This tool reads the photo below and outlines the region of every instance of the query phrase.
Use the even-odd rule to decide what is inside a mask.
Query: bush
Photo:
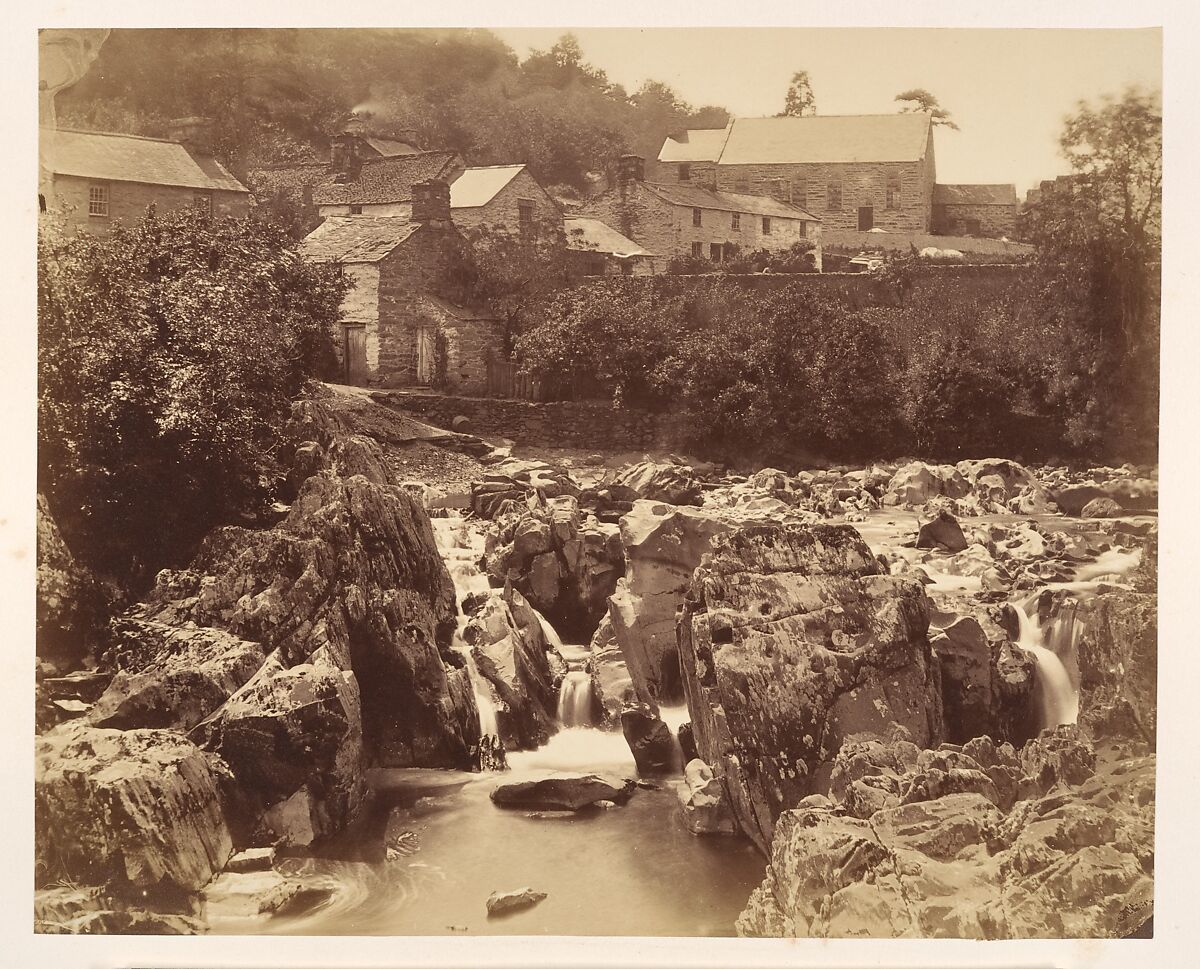
[[[67,238],[52,228],[39,236],[39,487],[47,492],[70,546],[92,565],[137,583],[164,565],[180,561],[211,526],[254,512],[271,493],[281,429],[293,398],[309,375],[326,373],[334,362],[330,331],[346,288],[339,270],[302,261],[281,229],[253,220],[213,219],[197,208],[161,217],[152,209],[134,226],[114,225],[110,236]]]

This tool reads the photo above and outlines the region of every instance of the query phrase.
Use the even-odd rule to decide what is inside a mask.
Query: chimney
[[[412,184],[412,221],[421,223],[436,224],[450,222],[450,186],[443,180],[430,180]]]
[[[640,182],[645,180],[644,160],[640,155],[626,154],[619,157],[617,175],[618,184],[623,185],[635,181]]]
[[[358,135],[348,130],[332,137],[330,144],[330,166],[332,171],[351,180],[357,177],[360,164],[359,144]]]
[[[213,121],[209,118],[193,116],[168,121],[167,130],[168,139],[182,144],[191,152],[197,155],[209,157],[213,156]]]

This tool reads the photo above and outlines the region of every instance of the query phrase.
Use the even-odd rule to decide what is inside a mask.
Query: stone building
[[[936,184],[933,197],[933,231],[938,234],[997,238],[1006,237],[1011,238],[1015,235],[1018,203],[1015,186],[1011,184],[982,184],[966,185]]]
[[[606,224],[596,219],[568,215],[562,222],[573,273],[582,276],[631,275],[652,275],[661,270],[661,259]]]
[[[559,205],[542,187],[524,165],[471,167],[464,170],[451,184],[451,217],[458,228],[466,230],[481,227],[501,229],[511,233],[525,233],[558,226],[564,216]]]
[[[450,218],[448,185],[434,181],[413,185],[410,217],[331,216],[304,239],[300,252],[310,260],[339,263],[352,285],[342,305],[338,349],[345,382],[361,385],[428,386],[465,394],[481,393],[486,389],[488,359],[501,348],[503,325],[489,314],[458,306],[438,295],[449,261],[465,242]]]
[[[600,220],[650,252],[662,257],[687,255],[720,261],[733,245],[743,252],[759,250],[780,251],[806,241],[813,245],[815,266],[819,269],[821,220],[798,206],[776,198],[722,191],[689,182],[657,183],[644,181],[642,159],[635,156],[622,157],[615,187],[589,199],[579,207],[578,215]]]
[[[311,196],[320,217],[352,215],[410,218],[413,210],[413,187],[418,183],[436,180],[450,184],[466,169],[461,157],[453,151],[432,151],[367,158],[362,158],[348,151],[340,151],[335,142],[330,168],[317,179],[311,188]]]
[[[690,131],[665,140],[658,158],[659,179],[741,193],[769,195],[819,215],[826,228],[926,232],[930,230],[933,187],[936,179],[931,116],[924,113],[886,115],[743,118],[732,121],[725,129]]]
[[[63,129],[41,129],[40,158],[45,175],[40,184],[39,209],[62,218],[69,229],[104,234],[115,220],[131,223],[141,218],[152,203],[160,212],[199,202],[215,215],[247,216],[250,199],[249,191],[213,157],[209,122],[201,118],[185,118],[171,123],[170,140],[124,134]]]

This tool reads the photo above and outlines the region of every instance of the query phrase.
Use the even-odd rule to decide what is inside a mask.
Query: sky
[[[664,81],[691,105],[718,104],[743,117],[772,115],[779,112],[793,71],[808,70],[820,114],[892,113],[898,109],[894,96],[915,86],[929,90],[951,114],[962,130],[936,129],[935,152],[938,180],[947,183],[1015,183],[1019,193],[1067,170],[1057,145],[1064,118],[1083,100],[1095,102],[1105,94],[1118,94],[1131,84],[1158,91],[1162,86],[1161,30],[1082,29],[762,28],[573,28],[587,59],[632,93],[646,79]],[[523,58],[531,48],[549,48],[564,29],[492,28]]]

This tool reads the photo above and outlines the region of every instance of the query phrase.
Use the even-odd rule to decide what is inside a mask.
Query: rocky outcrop
[[[479,673],[493,685],[500,704],[497,714],[500,736],[507,750],[532,749],[545,743],[553,727],[556,702],[554,679],[547,657],[548,646],[538,616],[519,592],[512,590],[505,594],[494,590],[482,601],[463,631],[463,639],[470,646]]]
[[[1081,628],[1074,650],[1079,671],[1081,722],[1096,738],[1124,738],[1142,741],[1153,746],[1156,739],[1157,713],[1157,595],[1132,592],[1113,592],[1100,595],[1081,604],[1074,618]]]
[[[493,892],[486,901],[487,914],[489,918],[529,908],[548,898],[547,893],[538,891],[526,887],[508,892]]]
[[[680,789],[679,794],[684,822],[692,834],[712,834],[731,835],[735,833],[734,819],[726,804],[723,785],[706,763],[697,757],[687,763],[684,770],[686,787]]]
[[[1080,517],[1105,519],[1119,517],[1124,513],[1120,504],[1112,498],[1105,496],[1101,496],[1088,501],[1080,511]]]
[[[601,775],[566,772],[551,772],[541,778],[504,782],[493,789],[490,795],[492,802],[501,807],[546,810],[561,810],[576,811],[602,801],[624,803],[636,789],[631,780]]]
[[[494,585],[512,584],[564,636],[590,637],[594,631],[625,567],[617,528],[582,513],[575,498],[565,495],[501,514],[487,536],[485,550],[487,571]]]
[[[544,462],[508,459],[492,467],[481,479],[471,483],[470,508],[480,518],[491,520],[530,507],[535,507],[551,499],[565,496],[578,498],[582,492],[579,484],[563,469]]]
[[[232,853],[233,843],[223,810],[230,784],[229,770],[219,760],[178,734],[163,730],[109,730],[72,722],[36,738],[35,846],[39,884],[66,877],[84,884],[107,885],[116,894],[170,900],[198,890],[220,871]]]
[[[36,646],[39,659],[48,661],[62,673],[78,669],[88,655],[104,643],[106,598],[102,587],[94,575],[77,561],[67,546],[49,508],[46,498],[39,492],[37,499]]]
[[[1093,774],[1094,755],[1065,729],[1027,745],[1019,754],[983,739],[961,747],[946,746],[937,751],[888,748],[846,750],[838,772],[854,779],[835,790],[835,802],[788,810],[778,819],[767,877],[751,897],[736,926],[740,935],[799,937],[1122,938],[1140,927],[1152,912],[1154,758],[1131,759]]]
[[[698,755],[722,778],[731,810],[742,830],[765,852],[778,814],[826,787],[834,756],[849,737],[866,734],[887,738],[899,735],[925,746],[939,741],[942,729],[936,670],[927,638],[928,606],[919,582],[885,574],[858,533],[848,526],[748,525],[716,539],[697,572],[679,627],[679,651]]]
[[[679,758],[674,738],[666,724],[661,720],[653,707],[645,703],[636,703],[627,706],[622,710],[620,719],[623,733],[632,753],[638,770],[640,774],[659,773],[679,769]]]
[[[920,462],[912,462],[898,468],[889,481],[883,497],[883,505],[916,506],[923,505],[935,496],[945,496],[952,499],[963,497],[969,493],[970,487],[956,468],[951,465],[930,465]]]
[[[644,461],[630,466],[617,474],[612,484],[617,487],[627,489],[633,493],[632,497],[677,505],[700,505],[702,485],[690,466]]]

